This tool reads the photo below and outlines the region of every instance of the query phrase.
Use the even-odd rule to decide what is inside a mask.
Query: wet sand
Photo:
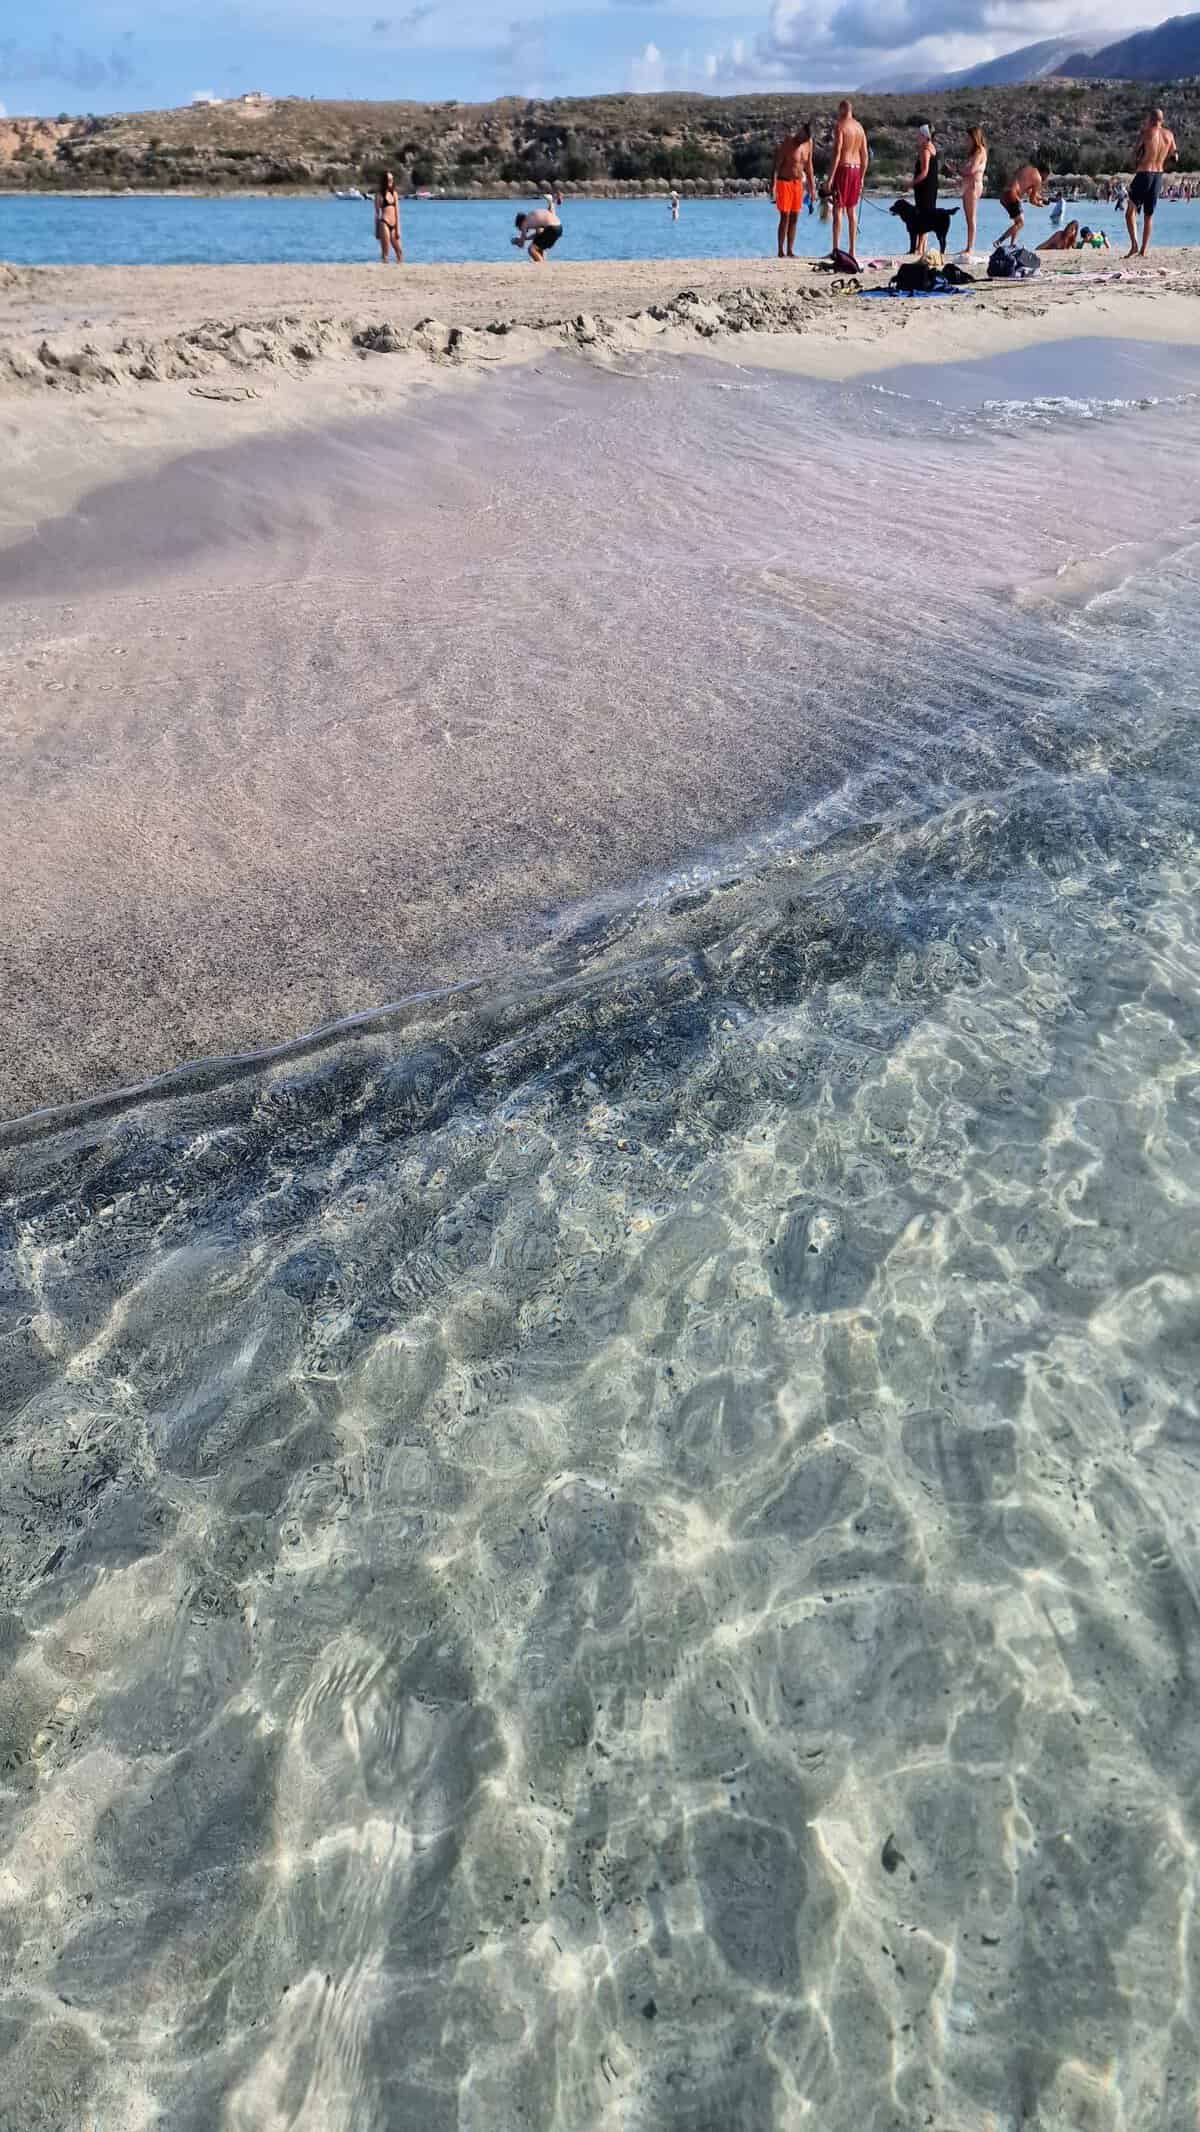
[[[8,475],[0,484],[0,545],[99,487],[192,451],[272,434],[300,435],[346,418],[377,421],[421,391],[477,386],[502,368],[566,349],[593,367],[617,367],[637,355],[696,352],[830,381],[871,375],[900,361],[935,362],[984,358],[1087,334],[1185,346],[1196,342],[1200,267],[1187,249],[1163,249],[1146,266],[1127,266],[1116,256],[1044,257],[1041,274],[1027,286],[985,283],[964,299],[935,303],[868,302],[840,293],[808,263],[770,260],[554,264],[540,271],[515,262],[384,271],[377,265],[0,268],[0,451]],[[895,264],[891,260],[863,277],[865,287],[883,285]]]
[[[480,393],[409,396],[370,432],[361,423],[191,456],[117,484],[0,552],[1,651],[19,681],[0,730],[3,775],[0,1108],[7,1117],[128,1085],[197,1057],[271,1046],[425,988],[494,973],[497,955],[554,941],[566,908],[662,874],[832,788],[888,735],[888,692],[911,689],[910,630],[926,596],[909,571],[911,481],[923,479],[923,450],[879,435],[849,472],[862,521],[835,558],[791,533],[798,484],[810,514],[845,474],[845,404],[831,387],[671,357],[597,377],[561,358],[523,367]],[[1067,454],[984,440],[996,503],[1024,511],[1035,574],[1145,528],[1147,498],[1109,465],[1102,435]],[[978,536],[972,461],[961,493],[940,492],[939,575],[1009,588],[1013,564],[1002,515]],[[1137,350],[1109,386],[1142,377],[1166,394],[1187,386],[1187,357]],[[718,508],[687,465],[706,432],[732,447]],[[1075,379],[1103,385],[1103,352],[1083,350],[1067,364]],[[862,701],[864,645],[879,694]],[[764,433],[756,418],[764,393],[778,409]],[[880,543],[897,565],[879,580]]]
[[[29,1141],[0,1155],[0,2121],[14,2132],[275,2132],[1017,2132],[1182,2132],[1196,2123],[1200,1682],[1196,1515],[1197,899],[1193,692],[1200,625],[1194,555],[1181,547],[1082,609],[958,609],[923,619],[905,690],[871,692],[859,733],[890,728],[891,755],[853,791],[838,838],[699,881],[648,940],[594,932],[575,982],[514,997],[500,983],[289,1063]],[[951,460],[989,464],[997,502],[1029,471],[998,433],[927,420],[955,536],[962,533]],[[1122,434],[1133,488],[1162,441],[1153,409],[1088,431],[1106,479]],[[743,567],[741,613],[789,588]],[[749,425],[730,418],[731,456],[749,456]],[[1172,410],[1181,455],[1195,434],[1188,407]],[[865,601],[863,673],[879,663]]]

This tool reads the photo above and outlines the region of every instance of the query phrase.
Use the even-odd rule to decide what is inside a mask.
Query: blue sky
[[[1069,31],[1120,34],[1158,19],[1158,13],[1098,0],[1082,9],[1074,0],[706,0],[562,0],[552,9],[529,0],[377,0],[247,0],[241,5],[180,0],[79,0],[68,12],[31,0],[4,0],[0,20],[0,107],[12,114],[159,108],[188,102],[199,91],[229,96],[254,87],[272,94],[475,100],[506,94],[533,96],[681,86],[718,93],[758,87],[854,86],[905,67],[940,72],[971,64],[1027,42]]]

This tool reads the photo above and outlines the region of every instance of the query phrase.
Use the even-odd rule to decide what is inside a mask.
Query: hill
[[[810,117],[820,145],[831,136],[837,92],[822,93],[720,98],[675,94],[527,101],[510,99],[483,105],[335,102],[292,99],[103,117],[0,120],[0,187],[9,191],[314,189],[373,182],[381,166],[392,165],[404,186],[484,192],[531,189],[553,179],[578,191],[689,183],[705,188],[767,179],[777,137],[800,118]],[[992,145],[990,179],[997,184],[1028,155],[1049,172],[1085,176],[1126,169],[1146,98],[1138,84],[1105,82],[953,89],[920,95],[856,95],[856,105],[872,137],[876,174],[882,182],[911,167],[914,128],[925,118],[935,125],[950,161],[969,124],[984,124]],[[1200,82],[1174,85],[1168,99],[1183,168],[1200,168]]]
[[[1103,47],[1076,53],[1065,60],[1060,71],[1079,79],[1147,81],[1157,85],[1200,75],[1200,12],[1184,16],[1173,17],[1155,27]]]
[[[978,66],[933,79],[913,74],[883,78],[871,86],[876,93],[903,93],[1023,84],[1073,71],[1062,63],[1094,49],[1080,46],[1078,36],[1047,39],[1019,48]]]
[[[1024,46],[978,66],[935,79],[910,75],[890,77],[873,85],[876,91],[908,94],[1033,83],[1051,78],[1103,81],[1114,84],[1144,82],[1179,85],[1200,74],[1200,12],[1173,18],[1115,43],[1081,42],[1078,37],[1059,37]]]

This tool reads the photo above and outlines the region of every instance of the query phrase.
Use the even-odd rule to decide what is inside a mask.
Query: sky
[[[200,93],[230,96],[252,88],[279,95],[472,101],[513,94],[530,97],[668,88],[723,93],[771,88],[850,88],[897,72],[937,74],[968,66],[1035,40],[1077,31],[1091,41],[1150,26],[1161,14],[1107,0],[900,0],[578,0],[494,0],[246,0],[238,6],[219,0],[79,0],[62,12],[44,0],[2,0],[0,7],[0,112],[50,114],[155,109],[187,103]]]

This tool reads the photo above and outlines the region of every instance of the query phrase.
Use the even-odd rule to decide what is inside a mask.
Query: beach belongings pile
[[[1016,245],[1011,246],[997,245],[990,257],[987,270],[988,279],[1026,279],[1037,273],[1040,268],[1040,260],[1036,252]]]

